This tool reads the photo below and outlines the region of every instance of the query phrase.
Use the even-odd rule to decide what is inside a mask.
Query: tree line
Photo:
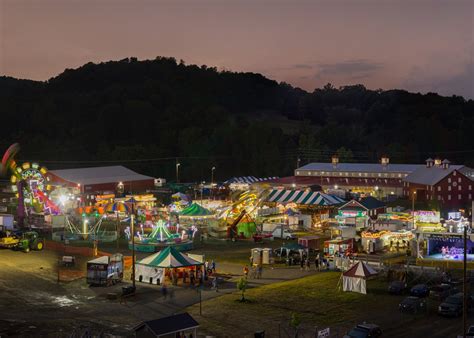
[[[21,158],[40,161],[50,168],[81,167],[122,163],[145,174],[174,180],[176,161],[180,162],[181,179],[185,181],[209,180],[211,168],[216,167],[216,178],[222,180],[235,175],[282,176],[291,174],[297,165],[313,161],[329,161],[332,154],[338,153],[343,161],[373,162],[386,153],[393,162],[422,163],[427,156],[443,156],[457,163],[474,164],[474,143],[471,132],[474,121],[474,102],[458,96],[444,97],[434,93],[422,94],[398,90],[368,90],[362,85],[335,87],[329,84],[310,92],[268,79],[259,74],[219,71],[214,67],[188,65],[173,58],[158,57],[154,60],[140,61],[134,58],[97,64],[89,63],[77,69],[66,69],[62,74],[43,82],[0,77],[0,115],[4,126],[0,141],[5,150],[10,143],[19,142],[22,146]]]

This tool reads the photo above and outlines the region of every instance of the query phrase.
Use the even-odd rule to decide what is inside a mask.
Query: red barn
[[[460,208],[465,208],[470,206],[472,202],[474,194],[474,169],[461,165],[451,165],[448,160],[437,160],[428,159],[425,166],[419,168],[404,178],[404,195],[412,199],[413,197],[418,201],[437,201],[442,210],[456,210]]]

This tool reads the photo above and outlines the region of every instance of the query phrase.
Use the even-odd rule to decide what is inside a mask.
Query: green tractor
[[[29,231],[24,233],[23,233],[20,239],[16,248],[17,250],[21,250],[25,252],[29,252],[30,250],[34,250],[39,251],[43,250],[45,242],[44,238],[41,238],[37,232],[33,231]]]

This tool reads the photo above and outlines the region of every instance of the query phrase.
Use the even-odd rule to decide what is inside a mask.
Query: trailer
[[[87,282],[89,285],[108,286],[113,285],[123,280],[124,263],[123,254],[115,254],[111,256],[105,256],[99,257],[87,262]]]
[[[328,240],[324,242],[324,251],[325,255],[332,257],[343,254],[344,255],[350,255],[354,253],[356,251],[355,242],[353,238],[349,238],[351,239],[340,239]]]
[[[298,239],[298,243],[306,248],[315,250],[319,250],[321,247],[321,238],[318,236],[306,236],[302,237],[299,237]]]

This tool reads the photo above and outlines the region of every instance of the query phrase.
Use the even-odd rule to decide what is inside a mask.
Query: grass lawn
[[[201,329],[204,333],[219,336],[237,336],[242,337],[263,329],[272,337],[278,336],[278,324],[286,326],[293,312],[298,313],[305,327],[339,327],[342,331],[361,321],[366,320],[380,323],[381,318],[377,318],[384,312],[387,318],[387,308],[397,312],[400,298],[388,295],[386,291],[386,283],[380,280],[372,280],[368,282],[368,295],[363,295],[355,293],[343,292],[337,288],[340,276],[339,272],[327,272],[295,280],[267,285],[247,290],[245,295],[251,302],[243,303],[236,301],[241,295],[237,292],[207,301],[203,305],[203,316],[199,316],[199,304],[192,306],[188,310],[201,323]]]
[[[235,264],[245,265],[249,263],[249,258],[251,253],[251,249],[259,247],[264,248],[277,248],[282,246],[284,241],[277,239],[270,241],[265,241],[262,243],[255,243],[250,240],[239,240],[234,242],[223,240],[207,239],[201,247],[190,251],[191,253],[200,254],[205,254],[207,259],[212,260],[213,258],[217,262],[237,263]]]

